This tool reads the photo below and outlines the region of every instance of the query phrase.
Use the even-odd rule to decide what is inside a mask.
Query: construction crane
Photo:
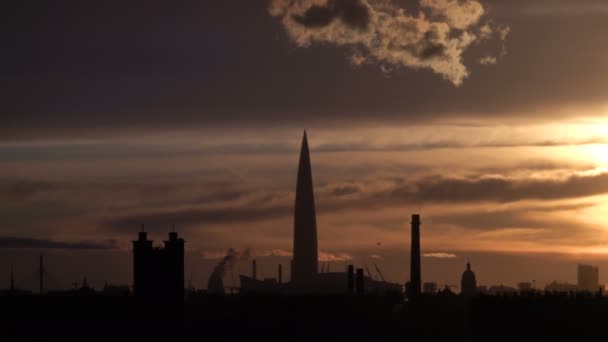
[[[379,268],[375,262],[373,263],[376,269],[378,274],[383,282],[386,282],[385,279],[382,274]]]
[[[192,283],[192,273],[191,273],[189,279],[188,284],[188,288],[191,292],[194,289]]]
[[[365,267],[365,268],[369,277],[373,280],[375,280],[368,267],[367,266],[366,264]]]

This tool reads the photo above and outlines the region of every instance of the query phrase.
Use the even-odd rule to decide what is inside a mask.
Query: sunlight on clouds
[[[595,163],[602,165],[608,165],[608,144],[596,144],[594,145],[585,146],[583,149]]]

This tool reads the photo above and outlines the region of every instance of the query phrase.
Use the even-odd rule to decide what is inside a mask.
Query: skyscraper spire
[[[304,131],[300,155],[296,189],[295,207],[294,216],[294,242],[292,270],[292,280],[294,285],[300,289],[307,290],[312,290],[313,284],[318,272],[318,258],[317,239],[316,218],[313,187],[312,175],[309,150],[306,131]]]

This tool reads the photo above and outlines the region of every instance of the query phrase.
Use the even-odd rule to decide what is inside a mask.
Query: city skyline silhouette
[[[608,283],[608,129],[606,41],[608,6],[597,0],[357,0],[111,1],[9,3],[2,12],[4,52],[0,57],[3,95],[0,125],[0,306],[6,307],[11,334],[58,335],[62,333],[134,335],[137,327],[149,326],[145,334],[241,337],[314,337],[326,329],[332,338],[496,340],[507,325],[506,340],[597,337],[606,306],[604,286]],[[336,326],[354,327],[342,336]]]
[[[277,278],[258,278],[258,263],[249,250],[240,252],[233,249],[217,264],[209,278],[207,289],[195,289],[190,279],[186,286],[184,257],[185,243],[173,226],[163,247],[153,245],[143,225],[132,243],[132,284],[124,286],[106,284],[101,291],[90,287],[86,277],[72,289],[50,290],[44,286],[52,277],[41,253],[39,257],[38,274],[39,290],[37,294],[17,288],[12,267],[10,287],[0,293],[0,301],[7,305],[7,315],[1,317],[5,334],[27,336],[83,336],[97,330],[97,337],[115,333],[180,337],[185,336],[209,336],[239,338],[246,336],[315,336],[321,331],[330,336],[437,338],[448,338],[466,341],[494,338],[504,321],[516,322],[517,327],[500,336],[505,339],[520,338],[524,334],[530,338],[547,338],[551,336],[598,336],[599,328],[596,322],[608,309],[608,301],[599,282],[599,268],[588,265],[578,265],[578,283],[574,285],[554,282],[542,289],[528,282],[520,282],[517,288],[502,285],[478,286],[469,260],[462,275],[460,291],[454,291],[453,286],[426,281],[421,268],[421,214],[412,214],[410,224],[410,279],[406,284],[390,283],[374,261],[375,275],[367,267],[350,263],[341,271],[330,271],[330,263],[321,263],[320,273],[318,258],[313,259],[315,268],[291,261],[291,279],[284,281],[282,264],[278,264]],[[294,205],[294,247],[301,249],[293,255],[310,259],[312,250],[316,255],[317,242],[311,165],[306,132],[303,134]],[[240,286],[224,286],[224,280],[238,262],[251,260],[251,276],[240,275]],[[324,325],[335,321],[347,323],[360,322],[374,329],[367,331],[337,332]],[[268,330],[263,326],[277,320],[282,322],[280,327]],[[230,326],[252,325],[253,329],[229,331]],[[556,306],[568,308],[565,314],[555,315],[552,308]],[[551,326],[559,321],[569,322],[557,330]],[[529,324],[536,315],[542,315],[545,320]],[[297,327],[296,322],[311,325],[307,330]],[[30,331],[26,328],[35,323],[39,329]],[[584,325],[592,323],[593,328],[581,330]],[[313,327],[319,324],[323,326],[320,331]],[[436,324],[442,325],[443,329],[434,329]],[[141,326],[156,328],[142,330]]]

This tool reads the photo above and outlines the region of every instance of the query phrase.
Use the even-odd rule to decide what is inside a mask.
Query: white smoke
[[[269,9],[270,14],[280,19],[290,39],[299,47],[309,47],[314,43],[353,47],[355,52],[348,58],[355,67],[367,63],[377,63],[384,72],[390,72],[398,67],[421,68],[429,69],[458,86],[469,76],[470,72],[463,62],[463,53],[474,43],[493,38],[506,39],[505,28],[495,27],[491,21],[482,22],[486,12],[479,0],[419,0],[420,9],[418,13],[411,13],[394,4],[394,0],[272,0]]]

